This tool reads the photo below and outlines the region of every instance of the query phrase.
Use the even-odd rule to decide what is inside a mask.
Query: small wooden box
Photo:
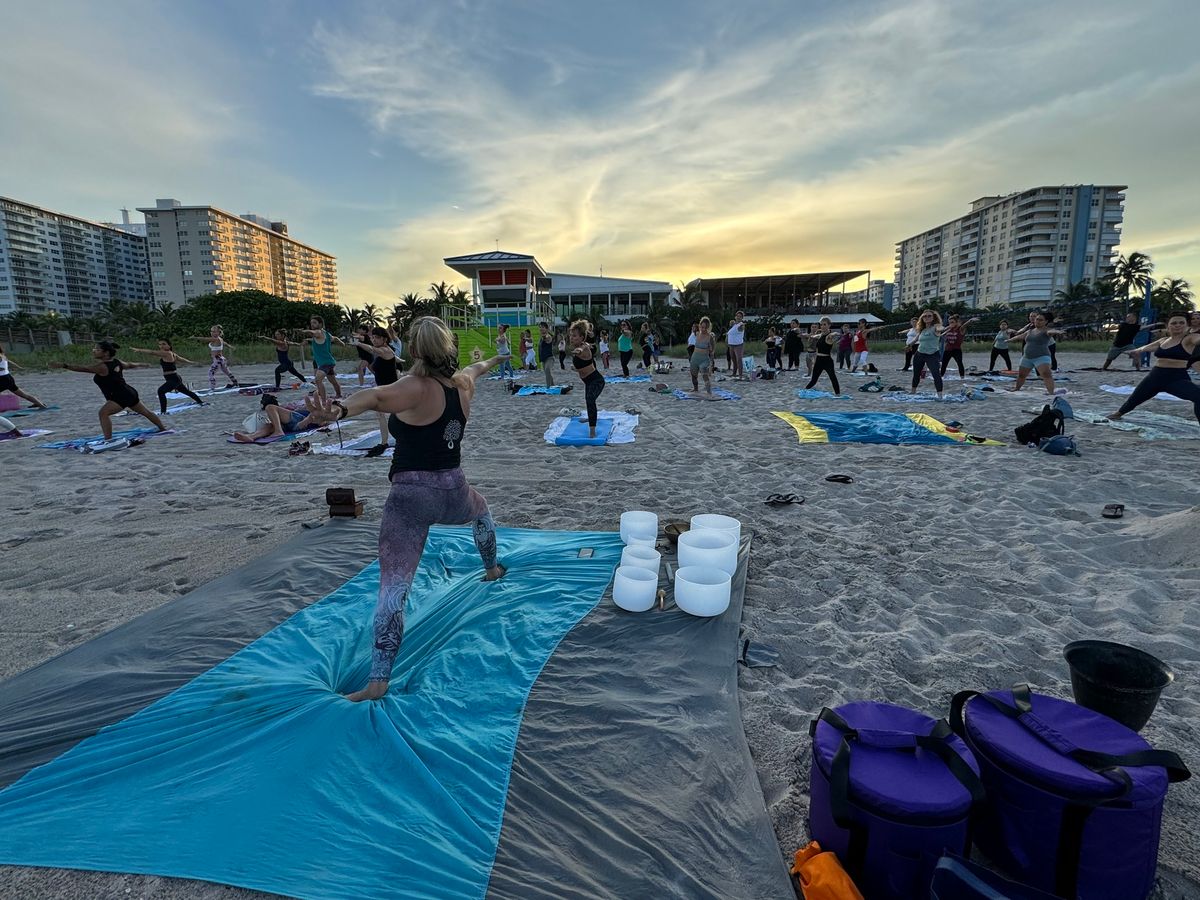
[[[340,488],[328,488],[325,495],[326,503],[331,506],[340,505],[353,505],[356,501],[354,489]]]
[[[333,504],[329,506],[329,515],[332,517],[360,517],[363,513],[363,501],[357,501],[352,504]]]

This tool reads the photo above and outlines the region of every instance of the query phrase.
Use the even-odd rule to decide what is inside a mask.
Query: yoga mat
[[[556,446],[598,446],[606,444],[612,432],[614,424],[612,418],[598,418],[595,437],[590,436],[590,427],[586,422],[582,422],[575,418],[571,418],[567,423],[560,434],[553,440]]]
[[[250,442],[237,440],[234,436],[230,436],[226,439],[228,443],[248,446],[253,445],[262,445],[280,442],[289,442],[299,438],[308,436],[323,430],[320,428],[314,428],[299,432],[287,433],[277,436],[271,436],[260,438]]]
[[[27,430],[23,429],[20,435],[4,434],[0,434],[0,442],[20,440],[25,438],[42,436],[47,434],[54,433],[49,429],[33,429]]]
[[[1106,384],[1102,384],[1099,388],[1103,391],[1111,394],[1123,396],[1131,396],[1135,388],[1131,385],[1118,386]],[[1173,395],[1161,392],[1149,399],[1158,400],[1165,400],[1183,402],[1189,402]]]
[[[102,435],[93,435],[93,436],[46,443],[37,445],[38,449],[71,449],[82,450],[89,444],[99,444],[108,442]],[[112,440],[156,437],[161,435],[176,434],[177,430],[171,429],[161,432],[154,428],[137,428],[113,432]]]
[[[58,405],[51,405],[43,409],[41,408],[26,407],[10,410],[0,411],[0,415],[6,418],[10,419],[23,417],[60,409]]]
[[[640,421],[638,415],[619,411],[598,410],[598,431],[604,421],[611,421],[611,429],[606,442],[611,445],[633,443],[635,439],[635,431]],[[547,443],[556,444],[558,438],[567,428],[573,420],[578,421],[580,415],[557,417],[551,422],[543,436]],[[583,426],[586,435],[586,422]]]

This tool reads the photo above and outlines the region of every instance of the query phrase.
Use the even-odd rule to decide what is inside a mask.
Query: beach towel
[[[791,425],[802,443],[927,444],[931,445],[972,444],[1003,446],[1001,442],[988,439],[971,439],[966,432],[952,432],[946,425],[931,417],[920,413],[847,412],[805,413],[776,412],[771,413]]]
[[[795,396],[800,399],[809,400],[823,400],[825,399],[848,400],[852,399],[849,395],[839,394],[836,395],[831,392],[821,390],[809,389],[799,389],[795,391]]]
[[[328,426],[321,426],[312,428],[302,431],[269,436],[260,438],[250,442],[240,441],[235,437],[231,435],[226,439],[228,443],[247,446],[254,445],[261,445],[270,444],[278,442],[289,442],[304,437],[309,436],[323,430],[328,430]]]
[[[55,405],[51,405],[45,408],[26,407],[10,410],[3,411],[1,414],[5,417],[10,419],[23,417],[60,409],[60,407]]]
[[[597,431],[599,437],[603,429],[607,429],[607,437],[602,443],[614,445],[619,444],[633,443],[635,439],[635,430],[639,423],[639,415],[616,411],[600,410],[598,414]],[[578,446],[584,444],[560,443],[559,439],[571,427],[568,440],[581,435],[583,440],[587,441],[588,426],[586,422],[580,423],[579,416],[559,416],[552,421],[544,434],[544,441],[559,446]]]
[[[380,431],[376,429],[359,435],[345,437],[340,441],[333,441],[313,448],[314,452],[319,454],[348,457],[366,457],[367,451],[380,443]],[[373,458],[384,459],[391,459],[393,455],[393,447],[389,446],[387,450]]]
[[[637,383],[647,383],[651,381],[650,375],[635,375],[633,376],[605,376],[606,384]]]
[[[942,398],[938,398],[936,394],[926,393],[909,394],[905,392],[889,392],[881,399],[907,403],[953,403],[966,402],[972,398],[965,394],[945,394]]]
[[[81,451],[86,451],[90,445],[102,445],[110,442],[102,434],[85,437],[53,442],[37,445],[38,449],[73,449]],[[160,432],[153,427],[113,431],[112,441],[125,440],[131,440],[137,438],[149,438],[179,433],[174,429]]]
[[[205,389],[201,389],[193,391],[197,395],[203,397],[238,394],[249,385],[238,386],[222,388],[215,390]],[[166,396],[170,398],[186,398],[185,394],[169,391]]]
[[[560,385],[549,386],[527,385],[522,387],[516,392],[516,396],[547,395],[562,395],[568,386]]]
[[[1107,384],[1101,384],[1100,389],[1105,392],[1116,395],[1125,396],[1130,396],[1136,387],[1129,385],[1118,386]],[[1149,399],[1158,400],[1164,400],[1184,402],[1189,402],[1182,399],[1171,394],[1161,392]]]
[[[23,429],[20,434],[14,434],[10,433],[4,434],[0,434],[0,441],[12,441],[32,437],[42,436],[47,434],[54,433],[49,429]]]
[[[1103,411],[1074,408],[1073,417],[1075,421],[1091,425],[1104,426],[1117,430],[1136,434],[1144,440],[1200,440],[1200,424],[1193,419],[1185,419],[1180,417],[1141,410],[1136,410],[1117,421],[1109,420]],[[1040,412],[1040,408],[1031,408],[1027,411],[1035,413]]]
[[[691,392],[687,392],[677,388],[671,391],[671,395],[677,399],[682,400],[708,400],[711,398],[703,392],[697,393]],[[730,391],[719,388],[714,388],[711,397],[714,400],[741,400],[740,396]]]
[[[190,401],[185,403],[169,406],[165,412],[166,415],[172,415],[189,410],[201,408],[200,404]],[[125,409],[113,415],[113,417],[123,417],[133,415],[139,415],[131,410]]]
[[[513,380],[522,380],[528,373],[528,371],[523,369],[514,369],[514,373],[511,375],[507,375],[493,374],[486,376],[485,380],[493,381],[502,380],[506,381]]]

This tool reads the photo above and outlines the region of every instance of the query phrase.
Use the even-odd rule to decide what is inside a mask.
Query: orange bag
[[[817,841],[812,841],[808,846],[796,852],[791,874],[799,883],[805,900],[865,900],[843,868],[833,852],[822,851]]]

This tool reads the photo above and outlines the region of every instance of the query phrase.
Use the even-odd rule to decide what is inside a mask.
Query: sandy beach
[[[1169,662],[1177,675],[1143,734],[1200,767],[1200,564],[1195,559],[1200,513],[1194,479],[1198,440],[1153,440],[1103,425],[1068,423],[1082,456],[1054,457],[1014,444],[1012,431],[1048,398],[1035,380],[1016,398],[992,393],[984,401],[912,405],[857,391],[864,378],[842,378],[849,401],[802,401],[793,395],[807,380],[802,371],[771,381],[719,383],[743,399],[723,402],[681,401],[634,384],[609,384],[599,401],[601,409],[641,411],[636,443],[598,448],[558,448],[543,442],[543,431],[563,406],[582,406],[582,395],[512,397],[499,381],[482,382],[464,442],[464,468],[502,526],[614,530],[624,509],[653,509],[664,523],[705,511],[736,515],[754,535],[744,615],[745,635],[781,651],[777,668],[740,669],[742,718],[783,856],[808,842],[809,721],[822,708],[858,699],[886,700],[942,716],[959,689],[1001,689],[1021,681],[1058,696],[1071,696],[1063,645],[1087,637],[1133,644]],[[16,420],[20,427],[52,429],[45,438],[0,443],[8,516],[0,541],[5,588],[0,601],[0,677],[12,676],[255,559],[325,514],[324,490],[333,486],[355,488],[369,519],[378,520],[387,488],[387,461],[316,454],[290,458],[286,445],[234,446],[224,436],[260,405],[257,397],[226,395],[169,419],[180,433],[153,438],[141,447],[96,455],[37,449],[36,443],[98,434],[99,391],[82,374],[19,374],[20,386],[62,409]],[[1004,447],[799,444],[794,431],[771,411],[919,411],[1007,443]],[[154,877],[0,867],[0,897],[264,897],[214,884]],[[1200,898],[1200,781],[1171,787],[1163,822],[1158,898]],[[1102,356],[1062,353],[1069,402],[1078,410],[1110,412],[1124,399],[1098,390],[1099,384],[1133,385],[1141,378],[1133,371],[1081,372]],[[875,358],[885,385],[909,383],[898,354]],[[1141,409],[1193,422],[1190,404],[1154,400]],[[158,372],[132,372],[128,380],[152,403]],[[802,494],[805,504],[770,508],[762,498],[773,492]],[[268,380],[272,366],[234,367],[242,381]],[[376,428],[373,415],[344,426],[348,437]],[[679,361],[673,374],[659,377],[676,388],[689,386]],[[1123,520],[1102,518],[1107,503],[1125,504]],[[200,368],[186,367],[182,376],[197,388],[205,381]],[[133,415],[117,420],[119,429],[147,424]],[[853,476],[849,485],[824,481],[831,472]],[[572,371],[554,371],[560,383],[578,383]],[[968,364],[987,362],[983,352],[968,350]],[[313,444],[338,441],[332,433],[313,436]]]

